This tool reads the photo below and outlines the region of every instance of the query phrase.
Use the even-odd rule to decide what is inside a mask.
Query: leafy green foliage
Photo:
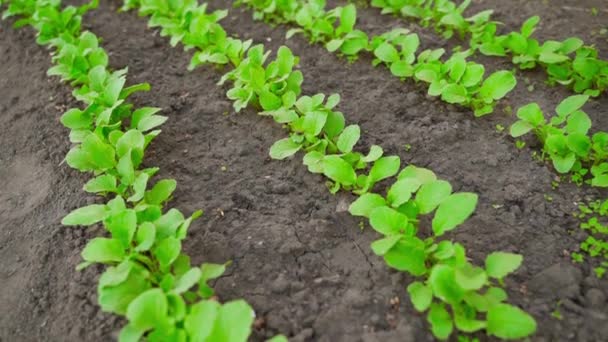
[[[344,115],[335,109],[340,99],[338,95],[301,95],[302,74],[296,69],[299,60],[287,47],[281,47],[273,61],[261,45],[254,46],[234,40],[239,52],[227,61],[219,56],[229,56],[230,45],[219,44],[215,39],[235,39],[216,34],[202,35],[190,20],[200,14],[200,22],[212,28],[222,16],[221,12],[207,16],[204,6],[194,7],[190,1],[129,0],[124,8],[140,8],[140,14],[153,17],[151,24],[157,27],[175,43],[189,44],[186,37],[206,37],[194,46],[196,53],[218,48],[218,55],[205,61],[217,65],[231,64],[233,68],[220,81],[233,83],[227,93],[237,111],[249,106],[256,107],[289,130],[289,138],[280,140],[271,147],[271,157],[283,160],[302,150],[305,164],[311,172],[326,176],[331,192],[347,189],[360,197],[349,207],[352,214],[369,218],[371,226],[383,236],[371,246],[391,267],[420,278],[408,288],[417,309],[429,311],[427,317],[435,336],[447,339],[455,329],[465,332],[475,332],[490,326],[490,318],[500,320],[506,294],[492,271],[505,275],[516,269],[512,264],[499,264],[488,270],[470,264],[463,245],[438,238],[456,228],[472,215],[477,202],[477,196],[469,193],[452,193],[452,187],[429,170],[410,165],[401,169],[401,160],[396,156],[385,156],[380,146],[372,146],[365,155],[356,147],[362,133],[358,126],[345,124]],[[175,188],[174,180],[160,180],[148,191],[148,183],[158,169],[139,169],[145,149],[155,135],[147,130],[161,121],[154,108],[133,112],[124,100],[130,93],[124,86],[124,72],[86,72],[87,89],[74,92],[92,111],[72,114],[75,118],[92,117],[87,130],[75,124],[73,138],[79,148],[71,161],[84,170],[96,172],[96,178],[87,187],[90,191],[113,194],[115,198],[103,206],[78,210],[65,219],[72,224],[101,223],[110,236],[92,244],[85,255],[84,268],[94,261],[109,265],[100,280],[98,291],[101,308],[127,316],[129,324],[123,328],[119,339],[126,341],[145,339],[152,341],[182,340],[221,341],[243,341],[249,334],[254,312],[242,301],[221,304],[209,299],[213,294],[209,281],[222,275],[227,265],[206,264],[192,268],[188,257],[181,253],[181,241],[186,237],[188,227],[200,211],[187,218],[176,209],[162,210]],[[477,101],[484,109],[509,88],[508,75],[501,73],[491,80],[482,81],[483,70],[457,56],[446,65],[438,63],[442,51],[425,51],[417,58],[432,68],[439,66],[438,74],[451,80],[445,96],[452,100]],[[346,38],[354,29],[354,7],[324,12],[324,1],[311,1],[304,11],[289,1],[268,0],[263,3],[295,14],[312,39],[344,39],[334,43],[345,54],[358,46],[357,39]],[[495,335],[529,335],[531,316],[520,313],[505,331],[491,331]],[[416,45],[414,37],[396,41],[398,58],[412,58],[404,49]],[[382,48],[377,58],[395,61],[392,49]],[[422,215],[432,215],[432,229],[421,229]],[[373,192],[379,182],[389,182],[385,196]],[[431,77],[434,73],[413,68],[413,78],[418,70],[421,80]],[[121,130],[122,119],[135,118],[126,132]],[[258,14],[275,13],[264,7]],[[396,176],[391,185],[389,179]]]
[[[575,215],[582,220],[586,218],[586,221],[581,222],[580,227],[586,234],[586,238],[579,244],[578,251],[571,254],[573,262],[581,263],[587,257],[595,263],[594,272],[598,278],[602,278],[608,269],[608,243],[607,239],[608,233],[608,226],[605,222],[608,215],[608,200],[601,201],[597,200],[586,204],[579,204],[579,213]]]
[[[188,219],[177,209],[165,210],[164,206],[176,188],[175,179],[158,180],[151,188],[148,184],[159,168],[141,168],[146,147],[161,132],[156,129],[168,119],[156,113],[161,109],[148,107],[136,109],[127,100],[134,92],[150,90],[147,84],[126,85],[126,70],[110,71],[108,67],[108,55],[99,45],[99,39],[91,32],[80,32],[81,17],[89,9],[96,6],[96,1],[78,8],[69,6],[62,10],[60,1],[12,0],[3,17],[18,16],[18,26],[29,24],[38,31],[37,43],[53,47],[53,67],[47,72],[51,76],[59,76],[74,87],[73,96],[84,104],[85,109],[72,108],[62,116],[61,121],[70,131],[70,140],[75,144],[65,158],[68,165],[83,172],[91,172],[94,176],[84,187],[85,191],[114,197],[105,204],[94,204],[73,210],[61,222],[68,226],[87,226],[99,224],[106,230],[106,237],[97,237],[89,241],[81,253],[83,261],[77,268],[82,269],[97,263],[108,265],[98,283],[98,300],[102,310],[126,316],[129,322],[120,332],[119,341],[247,341],[255,314],[246,302],[238,301],[222,304],[210,299],[214,292],[207,282],[222,275],[226,265],[205,264],[194,268],[181,250],[181,241],[186,238],[189,225],[203,213],[197,210]],[[163,30],[164,36],[189,32],[182,38],[195,40],[198,32],[190,32],[218,19],[219,15],[192,17],[205,11],[193,1],[169,3],[190,13],[186,14],[191,21]],[[145,6],[150,13],[166,9],[166,1],[143,1],[129,3]],[[225,58],[238,61],[238,50],[222,47]],[[210,33],[221,46],[220,29]],[[216,55],[214,62],[221,62]]]
[[[592,46],[586,46],[580,38],[572,37],[559,41],[550,40],[542,42],[532,37],[540,18],[534,15],[523,23],[520,31],[501,35],[497,33],[501,23],[491,20],[492,10],[486,10],[466,18],[463,14],[470,4],[470,0],[463,1],[459,6],[451,0],[371,0],[372,6],[381,8],[383,12],[418,19],[423,26],[431,25],[447,39],[457,33],[462,38],[468,35],[470,52],[477,50],[488,56],[509,56],[514,64],[518,65],[521,69],[531,69],[537,66],[542,67],[547,74],[549,83],[566,85],[576,92],[592,96],[597,96],[608,88],[608,61],[599,59],[597,49]]]
[[[564,100],[556,107],[556,115],[547,120],[538,104],[532,103],[522,107],[517,112],[518,120],[510,128],[511,137],[519,137],[532,131],[543,146],[543,154],[550,158],[555,169],[560,173],[571,173],[574,182],[582,183],[586,175],[590,175],[586,182],[593,186],[602,187],[608,187],[608,133],[601,131],[590,135],[591,121],[589,117],[582,109],[589,97],[585,95],[573,95]]]
[[[296,33],[304,33],[312,43],[320,42],[325,43],[327,49],[332,52],[338,52],[352,60],[362,53],[367,51],[373,55],[373,66],[384,64],[393,75],[402,79],[412,78],[416,81],[421,81],[429,84],[428,95],[439,96],[446,102],[472,108],[478,117],[492,112],[497,100],[501,99],[515,87],[516,81],[512,73],[508,71],[498,71],[484,80],[484,67],[477,63],[466,61],[467,52],[455,54],[446,61],[440,59],[444,52],[442,49],[433,51],[429,50],[418,53],[420,43],[418,35],[401,28],[394,29],[383,34],[369,38],[364,32],[354,29],[356,21],[356,9],[354,5],[340,6],[325,11],[326,0],[239,0],[236,4],[244,4],[256,10],[256,18],[276,23],[288,23],[298,26],[288,31],[288,38]],[[388,1],[382,3],[389,5],[404,5],[407,1]],[[456,18],[452,16],[446,16],[447,23]],[[434,3],[448,5],[447,1],[436,1]],[[450,12],[450,8],[439,5],[444,10]],[[460,20],[465,21],[460,15]]]

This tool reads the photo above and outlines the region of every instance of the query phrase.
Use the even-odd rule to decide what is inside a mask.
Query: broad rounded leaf
[[[453,304],[457,304],[462,300],[465,290],[460,286],[456,280],[455,270],[450,266],[438,264],[434,266],[429,277],[429,284],[431,287],[435,296],[448,303]]]
[[[448,338],[451,334],[453,330],[453,324],[451,316],[445,308],[443,304],[432,304],[429,312],[427,316],[427,320],[431,325],[433,335],[439,339],[444,340]]]
[[[419,209],[421,214],[427,214],[433,211],[440,204],[449,197],[452,191],[452,188],[449,182],[441,180],[436,180],[422,185],[416,194],[416,198],[415,201]]]
[[[337,146],[340,151],[344,153],[348,153],[352,151],[354,145],[356,144],[360,137],[360,129],[358,125],[350,125],[346,127],[340,135],[337,142]]]
[[[487,256],[485,262],[487,275],[494,278],[501,279],[510,273],[516,270],[521,264],[523,260],[522,256],[517,254],[502,252],[494,252]]]
[[[129,320],[129,324],[135,328],[141,330],[149,330],[161,325],[167,320],[168,304],[166,296],[160,288],[154,288],[143,293],[136,298],[129,304],[126,315]]]
[[[361,216],[368,217],[375,208],[386,206],[386,202],[384,198],[377,194],[367,193],[362,195],[350,205],[349,210],[350,213],[355,216]]]
[[[490,98],[496,100],[501,99],[515,87],[517,82],[512,72],[503,70],[494,73],[487,78],[483,83],[480,89],[480,93],[484,99]]]
[[[293,155],[302,148],[301,144],[296,143],[290,138],[286,138],[277,141],[271,146],[269,155],[270,154],[271,158],[281,160]]]
[[[542,111],[538,104],[534,102],[526,105],[518,109],[517,113],[517,117],[529,123],[533,126],[537,126],[545,122],[545,119]]]
[[[165,201],[168,200],[171,195],[176,188],[177,184],[175,180],[171,179],[163,179],[155,184],[151,190],[145,192],[145,201],[149,204],[161,204]]]
[[[255,316],[252,308],[243,300],[238,300],[236,301],[228,302],[220,307],[213,332],[212,332],[207,341],[223,341],[246,342],[251,332],[251,327]]]
[[[534,128],[529,122],[521,120],[517,120],[510,128],[510,135],[515,138],[519,137],[527,133],[533,129]]]
[[[385,262],[391,267],[401,271],[408,272],[415,276],[419,276],[427,272],[426,264],[426,258],[425,245],[423,241],[414,237],[408,237],[407,239],[403,239],[396,243],[384,256]]]
[[[192,268],[180,277],[176,282],[172,291],[178,294],[188,291],[191,287],[198,283],[201,277],[202,271],[198,268]]]
[[[517,307],[506,304],[499,304],[489,309],[486,317],[487,321],[487,332],[492,335],[505,339],[518,339],[526,337],[532,334],[536,331],[536,323],[533,317]]]
[[[440,204],[432,221],[432,229],[436,236],[440,236],[446,232],[453,229],[464,222],[474,212],[477,202],[477,195],[472,193],[457,193],[452,195]]]
[[[403,237],[399,235],[394,235],[372,242],[371,247],[372,251],[377,255],[382,256],[386,254],[386,253]]]
[[[394,183],[389,189],[387,195],[387,199],[391,206],[396,208],[409,201],[413,193],[418,190],[421,185],[420,181],[414,178],[404,178]]]
[[[433,293],[430,287],[423,284],[423,283],[417,281],[410,284],[407,288],[411,301],[417,311],[422,312],[428,309],[432,302],[433,297]]]
[[[574,112],[578,110],[583,107],[583,106],[590,97],[587,95],[574,95],[565,99],[557,106],[556,111],[559,116],[565,116]]]
[[[384,62],[390,63],[395,62],[399,60],[399,56],[398,52],[394,46],[387,42],[384,42],[374,50],[374,55]]]
[[[120,262],[126,257],[125,248],[121,242],[121,241],[115,239],[101,238],[94,238],[84,248],[81,253],[82,258],[86,261],[91,262],[107,263],[110,262]]]
[[[94,224],[103,220],[107,217],[108,213],[106,206],[98,204],[95,204],[80,208],[73,211],[62,219],[62,224],[67,226],[82,225],[90,225]]]
[[[455,272],[455,278],[458,285],[462,288],[466,290],[477,290],[481,288],[485,285],[487,281],[487,277],[484,269],[480,267],[476,267],[471,265],[467,263],[463,266],[456,269]]]
[[[406,228],[408,221],[408,217],[400,212],[394,209],[384,206],[375,209],[371,211],[370,216],[370,223],[373,228],[378,232],[384,235],[392,235],[397,234]]]
[[[326,156],[323,160],[323,172],[327,177],[336,182],[346,185],[351,185],[355,184],[357,176],[352,166],[347,162],[338,156],[335,156]]]

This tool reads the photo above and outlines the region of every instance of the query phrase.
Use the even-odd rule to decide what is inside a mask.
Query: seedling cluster
[[[579,212],[575,215],[582,220],[587,220],[580,224],[580,228],[587,233],[587,238],[579,245],[579,252],[575,252],[571,253],[572,260],[578,263],[583,262],[586,256],[596,259],[599,264],[593,269],[598,278],[602,278],[608,269],[608,225],[604,222],[608,216],[608,200],[603,201],[594,201],[587,204],[579,204]]]
[[[382,9],[382,13],[398,15],[418,20],[424,26],[431,25],[446,38],[450,38],[456,33],[462,38],[469,37],[469,54],[478,51],[487,56],[510,57],[513,64],[517,65],[522,69],[531,69],[539,66],[547,73],[549,85],[560,84],[567,86],[577,93],[597,97],[608,88],[608,61],[600,59],[596,48],[585,44],[580,38],[571,37],[561,41],[550,40],[542,42],[532,37],[536,27],[541,19],[537,16],[531,17],[522,24],[520,32],[512,32],[501,35],[497,32],[501,23],[491,19],[493,10],[485,10],[465,18],[464,13],[472,1],[466,0],[459,5],[450,0],[372,0],[370,5]]]
[[[289,135],[270,146],[270,157],[281,161],[301,152],[306,169],[323,177],[331,193],[346,191],[356,196],[348,210],[353,216],[364,217],[380,237],[369,246],[393,270],[404,272],[416,279],[406,286],[414,309],[425,314],[433,335],[442,340],[464,333],[484,333],[502,339],[523,339],[536,332],[536,322],[529,314],[508,302],[503,280],[521,266],[523,256],[504,252],[489,253],[482,267],[471,262],[463,245],[445,236],[473,215],[479,198],[472,192],[454,192],[452,186],[429,169],[403,164],[398,156],[386,154],[381,146],[360,147],[361,127],[347,123],[345,115],[339,111],[340,94],[302,94],[303,73],[298,69],[299,57],[284,45],[274,54],[260,44],[230,36],[219,22],[228,15],[226,10],[208,11],[206,5],[193,0],[124,0],[122,10],[136,9],[172,44],[194,52],[188,69],[210,64],[225,71],[218,84],[224,86],[236,112],[251,108],[284,127]],[[72,211],[61,222],[67,226],[104,226],[106,235],[92,239],[82,252],[81,270],[93,264],[107,265],[98,283],[98,299],[102,310],[126,317],[128,323],[120,332],[120,341],[247,341],[255,315],[252,308],[242,299],[220,304],[208,282],[221,276],[230,263],[193,266],[181,249],[191,223],[203,214],[198,210],[189,216],[167,206],[177,185],[174,179],[154,180],[158,167],[142,167],[147,146],[161,133],[159,128],[167,119],[156,107],[135,108],[128,100],[132,94],[151,89],[147,83],[127,86],[127,69],[109,70],[108,55],[93,32],[81,30],[82,15],[97,6],[97,0],[80,7],[61,7],[61,0],[0,0],[0,5],[8,5],[3,17],[17,17],[16,26],[32,26],[37,32],[37,43],[52,48],[53,67],[47,72],[74,87],[73,97],[83,105],[65,111],[60,122],[70,130],[70,141],[74,144],[64,160],[73,168],[93,175],[83,189],[106,200],[105,204],[93,204]],[[521,107],[509,132],[515,139],[532,131],[558,173],[570,173],[574,182],[608,187],[608,132],[591,133],[591,121],[582,108],[591,96],[598,96],[608,86],[608,62],[597,59],[597,51],[576,38],[542,43],[532,38],[539,17],[529,18],[518,32],[497,36],[498,23],[491,19],[492,10],[465,17],[470,0],[458,5],[448,0],[372,0],[383,12],[417,18],[425,26],[431,25],[445,37],[470,36],[470,49],[444,58],[444,49],[419,51],[419,35],[400,27],[373,37],[356,28],[357,12],[354,4],[327,9],[325,0],[239,0],[235,3],[254,8],[256,18],[277,24],[293,25],[286,37],[299,33],[354,62],[363,52],[372,55],[374,65],[384,65],[394,76],[428,84],[428,95],[472,109],[477,117],[492,113],[496,104],[517,85],[513,72],[501,70],[485,77],[485,66],[466,59],[477,49],[485,55],[508,56],[524,70],[539,65],[547,71],[549,82],[567,85],[579,94],[565,99],[556,109],[556,115],[547,120],[537,103]],[[606,216],[608,205],[598,203],[580,207],[580,217],[595,215],[580,226],[591,234],[580,248],[586,255],[603,258],[595,273],[601,277],[608,266],[608,246],[602,238],[608,232],[598,217]],[[583,253],[572,253],[574,261],[583,261]],[[276,336],[272,342],[286,341],[284,336]]]
[[[168,119],[158,114],[159,108],[148,107],[136,108],[127,101],[133,93],[150,90],[148,83],[126,86],[126,69],[113,71],[108,68],[108,56],[93,33],[81,30],[82,15],[98,5],[96,1],[80,7],[68,6],[62,9],[60,0],[11,0],[3,17],[17,17],[16,26],[31,25],[37,32],[37,42],[53,50],[53,67],[47,72],[51,76],[57,76],[74,87],[73,96],[83,107],[69,109],[61,118],[62,124],[70,130],[70,141],[74,144],[65,159],[68,165],[77,170],[93,174],[93,178],[84,185],[84,191],[109,199],[106,203],[89,205],[73,211],[62,220],[62,224],[68,226],[84,226],[103,225],[107,236],[91,239],[81,253],[83,262],[76,268],[80,270],[94,264],[102,264],[107,266],[98,283],[97,297],[102,310],[124,316],[129,323],[120,331],[119,341],[138,341],[144,336],[147,341],[246,341],[250,333],[254,315],[252,308],[242,299],[223,304],[210,298],[215,294],[208,282],[223,275],[228,264],[204,264],[192,267],[189,257],[181,252],[182,243],[193,220],[201,216],[202,212],[198,211],[187,217],[176,208],[165,208],[178,184],[172,179],[151,180],[159,169],[155,167],[142,168],[145,150],[151,142],[161,131],[157,128]]]
[[[590,118],[582,109],[589,98],[589,95],[573,95],[562,101],[556,108],[556,114],[547,120],[538,104],[532,103],[522,107],[517,112],[518,120],[510,127],[510,135],[516,138],[532,131],[543,146],[543,154],[550,158],[555,169],[560,173],[571,173],[573,181],[579,184],[585,182],[596,187],[608,187],[608,133],[602,131],[596,132],[592,136],[589,132],[592,125]]]
[[[444,49],[418,51],[420,43],[418,35],[402,28],[398,28],[377,36],[370,37],[364,32],[355,28],[357,14],[355,5],[339,6],[326,11],[326,0],[240,0],[235,3],[246,5],[256,10],[255,17],[274,23],[287,23],[299,27],[288,31],[287,38],[297,33],[302,33],[313,43],[323,43],[328,51],[338,53],[354,61],[361,53],[371,53],[374,57],[373,64],[386,66],[394,76],[404,79],[412,78],[417,82],[427,83],[429,95],[439,97],[447,103],[456,104],[473,109],[476,116],[482,116],[493,112],[496,102],[506,96],[516,86],[516,80],[512,72],[503,70],[495,72],[484,79],[485,69],[483,65],[467,60],[467,53],[457,53],[444,60],[440,59],[445,53]]]
[[[358,125],[346,125],[344,114],[334,109],[339,105],[340,95],[317,94],[310,96],[301,94],[302,72],[296,69],[300,59],[284,46],[278,49],[275,59],[270,59],[271,53],[260,44],[254,45],[247,41],[233,45],[250,48],[244,53],[233,54],[244,57],[230,60],[233,68],[223,75],[219,83],[228,85],[227,97],[232,100],[235,111],[250,108],[258,109],[260,115],[268,116],[289,130],[289,137],[278,141],[270,148],[270,156],[275,159],[285,159],[300,151],[304,152],[303,162],[311,172],[325,176],[331,193],[346,190],[358,196],[349,209],[351,214],[368,218],[371,226],[382,236],[370,246],[390,267],[416,276],[419,280],[408,286],[413,305],[419,311],[426,312],[433,334],[442,339],[448,338],[456,330],[468,333],[485,330],[488,334],[503,338],[519,338],[528,336],[536,330],[535,320],[522,310],[505,302],[507,296],[502,287],[504,277],[517,269],[523,260],[520,255],[498,252],[489,255],[484,267],[475,266],[467,259],[464,245],[440,238],[463,223],[473,213],[477,203],[477,195],[470,193],[453,193],[450,183],[438,179],[432,171],[410,165],[402,168],[399,156],[385,156],[381,146],[372,145],[366,153],[357,152],[356,145],[360,138],[361,131]],[[220,31],[219,19],[222,12],[203,14],[204,5],[199,6],[195,1],[178,1],[169,6],[159,6],[155,0],[126,1],[123,9],[138,8],[141,15],[150,16],[150,24],[161,27],[162,32],[180,32],[169,36],[172,42],[179,42],[193,26],[190,22],[197,20],[200,25],[215,33],[196,46],[197,52],[221,49],[222,44],[212,38],[217,36],[225,40],[225,33]],[[393,182],[385,194],[374,193],[374,185],[391,177]],[[432,226],[427,230],[419,226],[422,215],[432,215]],[[310,38],[317,39],[326,31],[320,26],[310,24],[316,28]],[[214,65],[224,65],[207,58],[206,63]],[[316,17],[326,17],[314,11]],[[220,50],[217,55],[228,54]]]

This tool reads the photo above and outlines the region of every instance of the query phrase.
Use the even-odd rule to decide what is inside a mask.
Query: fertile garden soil
[[[345,211],[354,197],[345,194],[330,196],[321,177],[308,173],[299,156],[282,162],[270,160],[267,149],[286,133],[276,124],[248,109],[235,115],[223,89],[215,85],[222,73],[207,67],[188,73],[189,54],[172,47],[133,13],[117,13],[118,1],[103,1],[99,9],[84,17],[84,26],[102,37],[114,68],[129,67],[129,83],[150,82],[151,92],[136,97],[136,104],[162,107],[170,119],[151,146],[145,163],[161,166],[161,176],[177,178],[178,188],[171,204],[188,213],[202,207],[206,214],[192,226],[184,249],[196,263],[234,261],[227,274],[214,284],[221,301],[243,297],[254,306],[257,316],[253,342],[283,332],[293,341],[432,341],[424,316],[414,312],[404,289],[411,279],[390,269],[368,248],[376,233]],[[507,126],[514,118],[501,110],[508,105],[514,108],[535,100],[548,112],[569,93],[565,89],[545,87],[542,72],[519,73],[519,85],[494,115],[475,120],[471,112],[425,96],[425,88],[393,78],[386,70],[372,68],[368,57],[351,65],[298,36],[285,42],[286,27],[272,27],[252,20],[251,12],[236,8],[223,23],[230,32],[274,48],[286,43],[301,59],[305,94],[338,92],[343,96],[339,108],[350,122],[362,125],[363,147],[377,143],[409,163],[430,168],[453,184],[456,190],[476,192],[481,196],[476,214],[451,237],[466,245],[473,260],[480,264],[488,253],[498,250],[522,253],[525,264],[506,282],[511,301],[529,311],[540,324],[533,341],[599,341],[608,339],[608,280],[597,280],[588,263],[572,265],[569,254],[584,237],[571,215],[579,201],[606,197],[608,193],[565,183],[553,190],[550,184],[556,175],[550,167],[533,159],[529,148],[518,150],[506,132],[497,133],[496,124]],[[81,190],[87,178],[61,162],[70,146],[66,131],[57,120],[65,109],[75,105],[67,86],[44,74],[50,65],[49,52],[35,44],[32,30],[13,30],[7,20],[0,24],[0,341],[113,341],[124,322],[115,316],[101,312],[96,303],[96,283],[102,268],[76,272],[80,251],[89,238],[102,234],[101,229],[62,228],[60,219],[72,209],[97,201]],[[597,46],[607,58],[607,37],[598,33],[608,22],[604,1],[517,1],[485,0],[474,4],[477,9],[494,8],[508,29],[516,29],[525,18],[538,13],[543,19],[537,36],[546,39],[576,35]],[[406,21],[383,16],[375,9],[360,10],[361,28],[377,34],[397,25],[409,25]],[[597,129],[608,130],[608,95],[586,106]],[[440,41],[431,30],[412,26],[428,48],[454,43]],[[485,59],[487,69],[512,68],[505,60]],[[211,1],[212,8],[226,7],[226,1]],[[591,7],[601,9],[597,17],[588,14]],[[550,314],[557,309],[564,318],[558,319]]]

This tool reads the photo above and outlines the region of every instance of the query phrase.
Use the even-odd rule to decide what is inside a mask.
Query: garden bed
[[[280,332],[294,341],[432,341],[425,317],[412,309],[405,288],[411,279],[388,268],[368,247],[377,234],[346,211],[355,197],[347,194],[330,195],[321,177],[309,173],[299,157],[277,162],[268,156],[268,148],[286,134],[278,125],[248,109],[236,115],[222,88],[215,85],[223,73],[207,66],[188,73],[189,54],[172,47],[134,13],[116,13],[120,3],[110,0],[84,16],[83,26],[101,37],[114,69],[129,67],[130,82],[150,82],[152,91],[135,96],[135,104],[161,107],[169,119],[147,154],[146,163],[161,167],[160,176],[176,178],[178,185],[171,205],[189,213],[200,208],[206,213],[192,225],[184,247],[195,263],[233,261],[226,274],[214,283],[219,299],[245,298],[257,314],[252,340],[261,341]],[[523,266],[505,282],[512,302],[533,315],[539,324],[534,341],[598,341],[608,337],[608,281],[596,279],[589,263],[573,264],[569,254],[584,238],[572,213],[583,200],[606,198],[608,192],[564,182],[554,189],[555,170],[531,157],[530,148],[517,149],[507,132],[496,132],[497,123],[507,127],[514,119],[502,110],[506,105],[516,108],[535,100],[548,112],[570,93],[565,88],[544,86],[541,72],[518,73],[519,85],[492,115],[476,120],[469,111],[426,96],[426,90],[410,81],[401,82],[382,68],[373,69],[367,57],[350,64],[299,36],[285,41],[286,26],[273,27],[253,20],[251,10],[233,9],[223,23],[227,31],[276,49],[285,43],[301,58],[304,94],[339,92],[343,98],[339,107],[349,122],[361,125],[364,146],[377,144],[406,162],[431,169],[458,190],[478,193],[478,209],[465,226],[449,235],[466,246],[470,257],[479,265],[491,251],[499,250],[523,254]],[[0,296],[0,341],[105,341],[115,338],[124,321],[102,312],[96,303],[96,281],[102,269],[94,266],[82,272],[74,271],[86,241],[101,231],[61,226],[59,221],[73,209],[96,201],[80,190],[87,179],[61,162],[70,146],[58,117],[73,104],[69,88],[44,74],[51,64],[48,51],[35,45],[32,30],[12,30],[10,21],[0,21],[0,163],[0,222],[0,275],[4,290]],[[576,35],[596,45],[606,59],[607,37],[597,34],[608,17],[603,10],[595,17],[573,8],[602,8],[601,1],[536,3],[480,1],[477,8],[497,8],[497,18],[513,29],[526,18],[537,13],[544,19],[537,36],[546,39]],[[359,10],[359,26],[372,33],[406,21],[383,16],[375,9]],[[585,106],[597,129],[608,129],[608,98],[604,95]],[[502,59],[482,59],[488,69],[511,68]],[[423,45],[436,47],[443,42],[424,40],[433,36],[432,29],[424,29]],[[225,1],[209,1],[212,8],[228,7]],[[523,80],[526,76],[535,87],[531,93]]]

